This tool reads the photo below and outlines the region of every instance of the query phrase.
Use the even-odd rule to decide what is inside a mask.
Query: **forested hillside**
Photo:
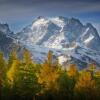
[[[74,64],[66,65],[66,68],[69,68],[67,69],[62,69],[62,67],[58,62],[58,61],[53,59],[52,52],[50,51],[48,52],[47,59],[42,63],[37,63],[32,59],[31,58],[31,53],[26,50],[23,51],[23,58],[21,59],[18,58],[15,50],[13,50],[9,56],[9,59],[4,59],[4,57],[2,53],[0,53],[0,100],[100,100],[100,70],[97,69],[95,64],[93,63],[88,65],[88,68],[80,71],[78,70],[76,65]]]

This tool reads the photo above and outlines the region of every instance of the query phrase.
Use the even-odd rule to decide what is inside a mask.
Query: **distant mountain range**
[[[14,49],[16,49],[19,55],[20,54],[23,53],[20,51],[22,51],[24,47],[19,43],[17,41],[15,38],[15,37],[14,33],[10,30],[8,24],[0,24],[0,52],[1,50],[4,54],[5,58],[8,58],[10,52]]]
[[[17,45],[19,51],[18,51],[19,53],[20,49],[25,48],[29,50],[32,54],[35,61],[40,62],[44,61],[44,60],[46,57],[48,51],[51,50],[53,51],[55,56],[60,60],[58,61],[66,67],[66,64],[72,63],[76,63],[77,64],[79,69],[81,69],[86,68],[88,63],[94,62],[95,63],[99,66],[100,64],[100,37],[96,29],[92,24],[88,23],[85,25],[82,24],[78,19],[72,18],[66,18],[61,16],[59,17],[46,18],[44,17],[39,17],[35,19],[34,20],[30,25],[25,27],[21,32],[14,34],[10,30],[8,25],[6,24],[0,24],[0,50],[3,51],[6,56],[8,52],[10,52],[13,46]],[[11,48],[11,49],[6,50],[8,49],[6,48]]]

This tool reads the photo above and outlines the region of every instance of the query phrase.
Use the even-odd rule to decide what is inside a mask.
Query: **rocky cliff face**
[[[21,32],[14,34],[10,31],[8,25],[0,25],[0,37],[2,37],[0,41],[1,41],[0,48],[1,50],[6,52],[6,47],[11,48],[15,45],[19,46],[20,43],[20,48],[26,48],[32,53],[34,60],[38,61],[36,62],[41,62],[45,59],[47,54],[49,50],[53,50],[55,56],[59,58],[59,62],[62,64],[71,63],[76,63],[79,67],[79,69],[85,68],[86,67],[88,63],[94,62],[98,65],[100,65],[100,38],[97,31],[92,25],[93,24],[88,23],[85,25],[84,25],[77,19],[73,18],[69,18],[61,17],[62,16],[58,17],[48,18],[43,17],[39,17],[34,20],[31,25],[25,27]],[[9,49],[8,51],[10,51]],[[2,49],[3,48],[5,49]]]

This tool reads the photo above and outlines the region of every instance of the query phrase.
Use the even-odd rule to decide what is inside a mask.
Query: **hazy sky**
[[[47,16],[45,17],[59,16],[72,17],[79,18],[83,23],[90,22],[97,27],[97,28],[100,34],[100,0],[0,0],[0,22],[3,23],[7,22],[10,26],[12,30],[16,32],[18,31],[27,25],[32,23],[33,19],[39,16]]]

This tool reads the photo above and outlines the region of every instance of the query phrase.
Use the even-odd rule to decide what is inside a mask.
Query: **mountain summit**
[[[68,18],[60,16],[58,17],[54,17],[48,18],[40,16],[40,17],[37,18],[33,20],[32,24],[29,24],[31,25],[25,27],[21,32],[15,34],[11,34],[9,31],[8,25],[0,25],[0,32],[2,32],[8,39],[8,37],[13,40],[14,43],[20,43],[21,47],[24,47],[28,49],[32,54],[35,61],[39,62],[44,61],[49,50],[51,50],[53,51],[55,56],[58,58],[60,63],[66,66],[66,63],[76,63],[79,67],[79,69],[82,69],[86,67],[88,63],[94,62],[95,63],[98,65],[100,65],[100,38],[98,33],[96,29],[92,24],[88,23],[85,25],[82,24],[78,19],[72,18]]]
[[[34,20],[32,24],[26,27],[20,32],[18,34],[18,39],[20,39],[22,41],[27,42],[33,45],[40,45],[49,48],[61,49],[69,47],[77,43],[83,44],[85,46],[91,49],[96,50],[100,50],[100,44],[99,46],[100,40],[100,38],[97,31],[96,30],[90,23],[88,23],[85,25],[84,25],[77,19],[73,18],[69,18],[61,17],[61,16],[59,17],[48,18],[42,17],[38,17],[38,18]]]

